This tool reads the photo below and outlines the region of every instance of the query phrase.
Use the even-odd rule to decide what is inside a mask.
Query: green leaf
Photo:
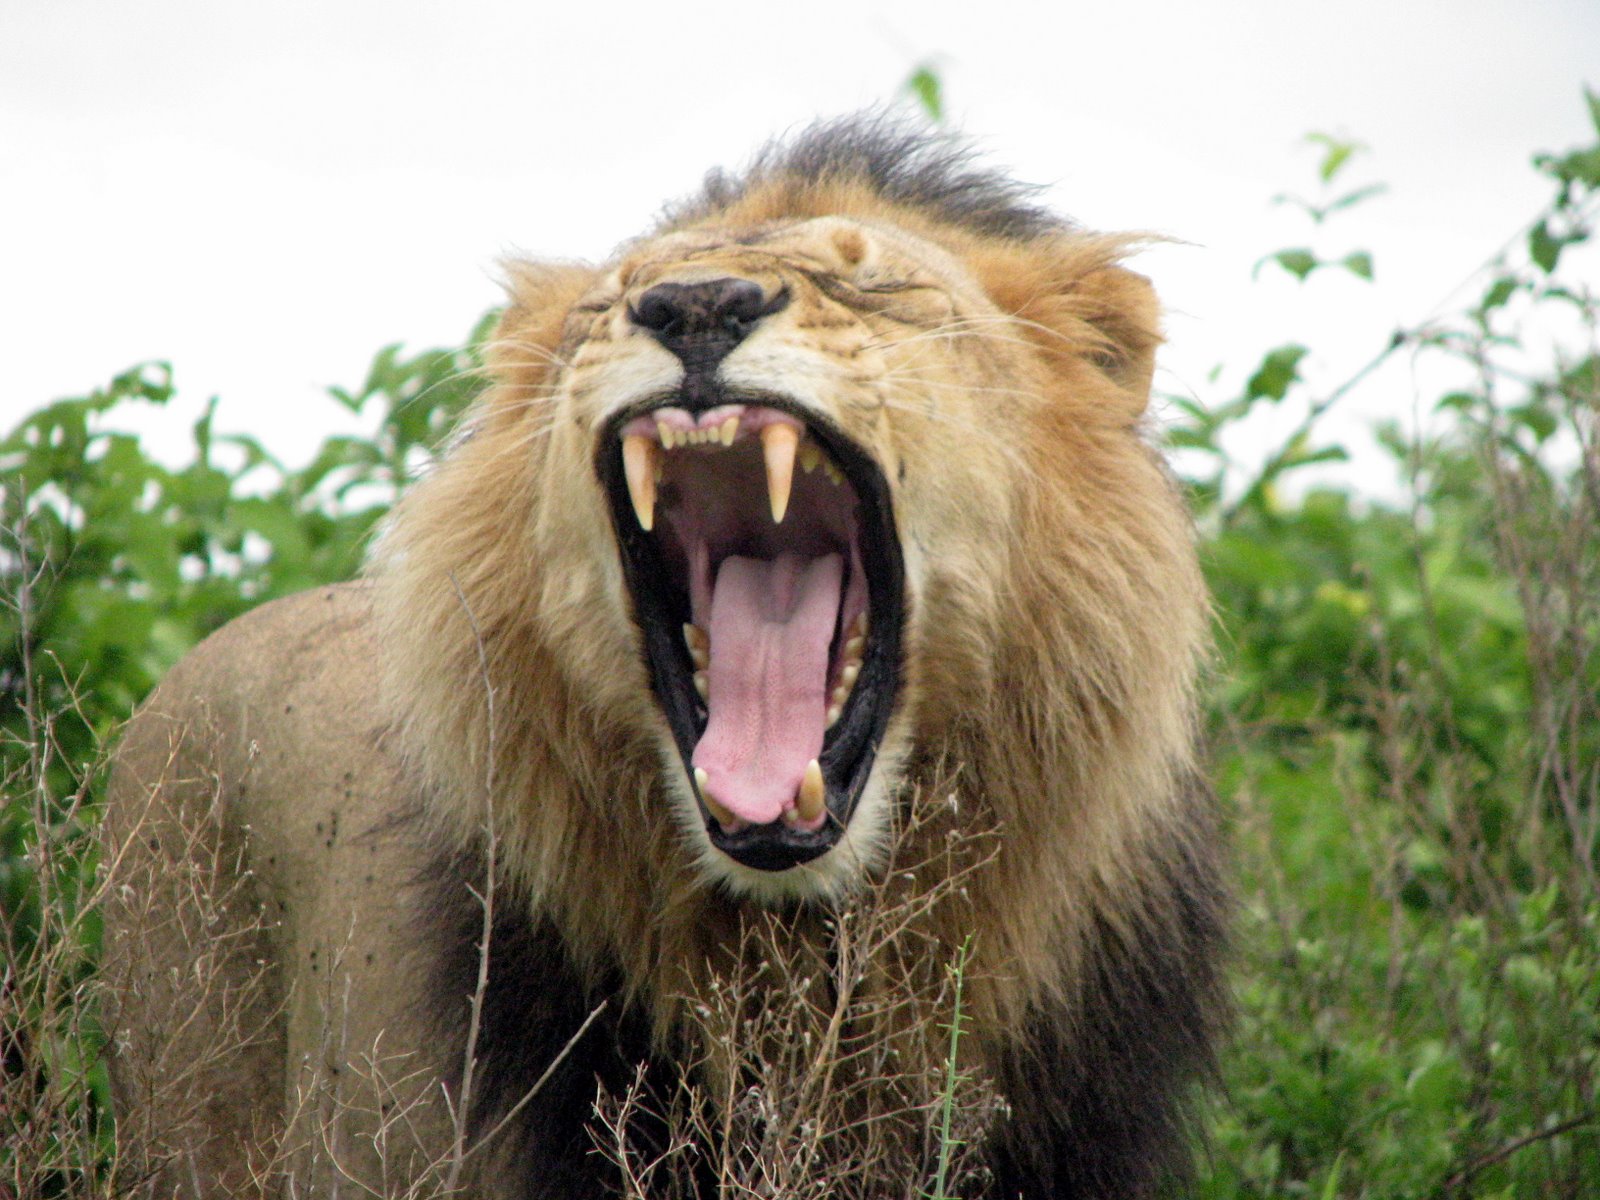
[[[1558,426],[1557,418],[1543,405],[1534,402],[1510,408],[1506,413],[1510,418],[1530,430],[1539,442],[1545,441],[1554,434]]]
[[[1324,156],[1319,168],[1320,179],[1325,183],[1331,181],[1347,164],[1354,155],[1365,148],[1362,143],[1324,133],[1312,133],[1305,138],[1310,143],[1324,147]]]
[[[1358,188],[1335,199],[1317,211],[1319,221],[1332,213],[1355,206],[1379,195],[1386,193],[1389,187],[1381,182]]]
[[[1344,447],[1337,445],[1324,446],[1314,450],[1309,448],[1309,442],[1301,442],[1293,446],[1290,453],[1284,457],[1283,468],[1297,467],[1320,463],[1349,461],[1349,453]]]
[[[1341,261],[1342,265],[1353,274],[1369,281],[1373,280],[1373,262],[1371,254],[1365,251],[1356,251],[1348,254]]]
[[[1292,385],[1300,379],[1298,366],[1308,352],[1305,346],[1297,344],[1289,344],[1270,351],[1247,383],[1247,396],[1254,398],[1269,398],[1276,401],[1283,399]]]
[[[1550,232],[1547,221],[1541,220],[1529,233],[1529,252],[1534,262],[1547,274],[1553,272],[1559,258],[1564,243]]]
[[[1486,313],[1502,306],[1511,298],[1518,286],[1518,282],[1515,278],[1508,276],[1499,277],[1485,294],[1479,308],[1480,312]]]
[[[923,62],[916,67],[903,86],[903,90],[912,94],[933,122],[943,121],[944,107],[942,92],[942,82],[931,63]]]
[[[1301,248],[1281,250],[1269,258],[1302,281],[1320,265],[1319,261],[1309,249]]]
[[[1596,131],[1597,136],[1600,136],[1600,94],[1592,91],[1585,87],[1584,92],[1591,119]]]

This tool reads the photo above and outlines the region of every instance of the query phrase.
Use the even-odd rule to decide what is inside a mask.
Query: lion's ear
[[[1147,404],[1154,372],[1156,351],[1161,342],[1159,302],[1148,278],[1118,266],[1110,266],[1084,276],[1075,288],[1083,316],[1104,341],[1093,356],[1098,366],[1131,397],[1137,400],[1140,410]]]
[[[1123,239],[1067,237],[1042,252],[1036,244],[1023,249],[1004,269],[984,272],[987,290],[998,305],[1020,318],[1040,349],[1050,358],[1086,360],[1115,385],[1133,418],[1143,413],[1148,402],[1157,348],[1161,342],[1159,304],[1148,279],[1117,264],[1128,245]]]

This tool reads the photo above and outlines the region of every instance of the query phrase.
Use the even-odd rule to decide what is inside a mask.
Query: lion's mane
[[[823,124],[766,151],[742,175],[717,174],[611,265],[512,264],[509,303],[487,356],[494,384],[472,411],[457,445],[396,509],[374,560],[379,637],[398,743],[422,783],[430,825],[454,864],[483,862],[485,812],[491,812],[505,885],[529,924],[554,929],[588,987],[619,987],[659,1050],[670,1043],[680,1010],[751,902],[825,906],[870,873],[904,806],[955,768],[964,814],[1000,837],[997,860],[931,918],[947,947],[974,933],[971,1005],[983,1064],[1014,1108],[997,1150],[997,1194],[1138,1196],[1185,1161],[1182,1094],[1207,1064],[1223,1006],[1217,972],[1225,907],[1213,806],[1195,761],[1195,687],[1207,643],[1207,604],[1183,503],[1143,431],[1159,317],[1149,285],[1118,265],[1130,241],[1086,233],[1044,211],[1029,190],[975,166],[960,143],[876,118]],[[891,782],[876,823],[834,851],[854,864],[817,872],[814,895],[770,895],[709,873],[666,784],[661,724],[576,405],[582,397],[595,315],[583,305],[665,246],[732,254],[745,234],[821,220],[849,222],[828,244],[846,265],[809,264],[823,290],[841,283],[863,238],[915,238],[980,294],[934,334],[946,343],[929,368],[902,365],[881,424],[894,449],[895,512],[911,563],[903,648],[905,684],[878,770]],[[484,1038],[490,1060],[520,1038],[510,1001]]]

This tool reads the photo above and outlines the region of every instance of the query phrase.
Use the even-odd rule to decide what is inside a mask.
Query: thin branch
[[[1513,1140],[1472,1162],[1447,1179],[1437,1194],[1449,1195],[1479,1173],[1509,1158],[1523,1149],[1538,1142],[1554,1138],[1593,1122],[1596,1116],[1596,1110],[1591,1110],[1571,1119]]]

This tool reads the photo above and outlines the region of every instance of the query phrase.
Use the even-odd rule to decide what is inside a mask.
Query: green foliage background
[[[1596,296],[1561,268],[1590,237],[1600,202],[1600,101],[1589,96],[1596,144],[1534,160],[1553,193],[1515,248],[1480,272],[1481,295],[1452,319],[1401,331],[1375,354],[1450,358],[1470,382],[1433,400],[1428,434],[1378,430],[1407,487],[1398,502],[1295,481],[1295,473],[1346,454],[1320,441],[1323,414],[1366,379],[1371,362],[1331,385],[1305,375],[1317,337],[1266,350],[1240,393],[1168,398],[1217,605],[1221,654],[1211,706],[1215,777],[1234,826],[1243,898],[1235,975],[1240,1017],[1218,1100],[1208,1108],[1203,1197],[1600,1196],[1596,1071],[1600,1068],[1600,392]],[[0,996],[0,1195],[104,1195],[111,1136],[95,1030],[58,1001],[93,971],[91,799],[105,746],[134,705],[190,645],[253,604],[356,572],[371,528],[480,385],[471,346],[487,334],[487,317],[462,350],[380,351],[360,389],[331,391],[330,401],[376,420],[375,438],[330,438],[304,468],[280,463],[253,437],[217,433],[215,401],[193,428],[193,458],[176,469],[152,460],[134,432],[142,411],[173,396],[166,364],[138,366],[94,394],[46,405],[0,439],[0,745],[6,789],[0,809],[0,902],[7,970]],[[1313,234],[1378,192],[1344,183],[1357,146],[1324,137],[1316,199],[1303,203]],[[1325,271],[1374,278],[1371,255],[1294,247],[1266,255],[1257,270],[1286,271],[1311,288]],[[1227,450],[1237,429],[1271,406],[1297,413],[1295,431],[1268,454],[1237,462]],[[1577,349],[1510,371],[1524,329],[1551,317],[1576,331]],[[53,1002],[24,967],[49,955],[68,977]],[[931,110],[938,105],[938,76],[926,69],[912,82]]]

